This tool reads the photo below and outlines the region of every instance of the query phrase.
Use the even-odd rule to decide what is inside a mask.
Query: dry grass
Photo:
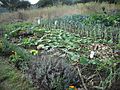
[[[23,20],[33,21],[36,17],[50,18],[57,17],[65,15],[78,14],[90,14],[99,13],[103,13],[102,8],[102,7],[106,7],[105,8],[108,13],[113,12],[119,10],[120,10],[120,5],[111,4],[105,3],[100,3],[92,2],[90,3],[82,4],[78,4],[70,6],[64,5],[63,7],[62,5],[50,7],[43,8],[39,9],[29,10],[22,10],[17,12],[9,13],[0,14],[0,23],[7,22],[9,22],[22,19]]]

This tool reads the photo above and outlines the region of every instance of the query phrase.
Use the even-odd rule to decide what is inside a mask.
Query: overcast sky
[[[40,0],[27,0],[32,3],[30,4],[34,4],[38,2]]]

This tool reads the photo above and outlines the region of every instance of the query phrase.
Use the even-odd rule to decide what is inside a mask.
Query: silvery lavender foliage
[[[28,78],[33,84],[34,85],[39,89],[37,90],[64,90],[70,85],[74,85],[79,83],[79,77],[76,69],[72,66],[66,62],[66,58],[64,54],[61,53],[57,50],[53,50],[49,52],[47,52],[47,51],[40,56],[39,55],[39,59],[37,59],[29,63],[28,68],[26,70],[26,74],[28,77]]]

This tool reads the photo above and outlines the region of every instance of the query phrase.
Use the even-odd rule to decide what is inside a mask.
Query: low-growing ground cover
[[[35,90],[32,86],[25,78],[23,74],[14,67],[11,65],[9,65],[8,60],[7,62],[8,58],[2,57],[0,57],[0,90]]]
[[[106,15],[85,16],[77,15],[70,16],[66,16],[58,18],[52,19],[41,19],[39,24],[31,23],[22,23],[10,24],[2,26],[5,31],[4,36],[1,40],[0,45],[1,54],[5,56],[7,55],[9,58],[8,62],[12,64],[24,73],[29,80],[37,89],[46,90],[64,90],[68,88],[72,85],[78,88],[85,90],[107,90],[111,88],[113,84],[119,82],[120,72],[120,66],[119,68],[120,58],[119,54],[120,46],[120,36],[119,34],[120,30],[119,28],[120,24],[120,20],[119,15],[114,16]],[[118,86],[114,88],[119,88]]]

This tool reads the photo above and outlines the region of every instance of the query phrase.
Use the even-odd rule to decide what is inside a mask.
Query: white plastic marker
[[[56,20],[54,24],[55,24],[55,27],[57,25],[58,21]]]
[[[90,56],[91,59],[94,58],[95,52],[93,51],[91,51]]]
[[[38,24],[40,24],[40,19],[37,20]]]

